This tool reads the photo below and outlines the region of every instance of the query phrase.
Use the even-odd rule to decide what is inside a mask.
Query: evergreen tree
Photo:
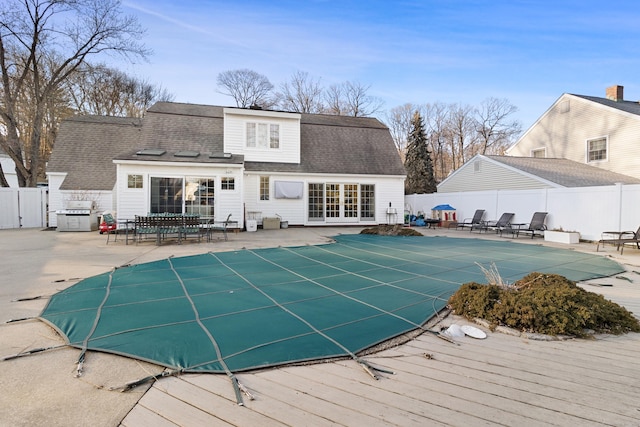
[[[405,183],[405,194],[416,194],[433,193],[437,191],[431,154],[429,150],[422,117],[419,112],[415,112],[411,122],[411,129],[407,140],[408,142],[405,160],[405,168],[407,173],[407,177]]]

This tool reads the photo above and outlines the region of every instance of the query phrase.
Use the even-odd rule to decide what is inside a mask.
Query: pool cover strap
[[[108,299],[110,293],[113,276],[113,272],[117,269],[115,268],[108,274],[108,283],[105,290],[105,294],[103,299],[97,309],[93,324],[91,329],[83,341],[80,355],[79,356],[77,364],[76,372],[75,376],[80,377],[83,372],[83,367],[86,353],[88,346],[89,341],[95,331],[101,316],[102,310]]]
[[[200,318],[200,316],[196,306],[185,285],[180,275],[176,270],[170,257],[168,260],[170,266],[181,286],[184,292],[185,296],[188,300],[194,313],[195,319],[199,326],[206,335],[213,346],[215,350],[217,360],[231,380],[236,395],[237,403],[240,405],[244,405],[238,381],[234,374],[229,369],[224,360],[220,351],[219,345],[209,330],[205,327]]]
[[[376,367],[371,365],[357,356],[346,347],[335,340],[318,329],[306,320],[291,311],[257,287],[241,274],[225,264],[221,260],[221,264],[225,266],[257,291],[261,293],[270,300],[272,301],[275,306],[288,313],[305,324],[316,333],[339,347],[348,355],[362,366],[374,379],[378,380],[379,378],[375,371],[387,372],[393,374],[393,372]],[[255,255],[268,262],[269,261],[265,259],[258,254]],[[215,257],[215,254],[210,254]]]

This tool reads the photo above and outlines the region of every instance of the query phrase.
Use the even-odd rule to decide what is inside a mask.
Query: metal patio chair
[[[457,223],[456,229],[463,229],[467,227],[471,228],[475,225],[479,225],[482,221],[483,215],[484,217],[485,210],[481,209],[477,209],[479,210],[476,210],[473,217],[464,219],[462,222]]]
[[[511,233],[513,237],[518,237],[520,233],[529,234],[530,232],[532,240],[536,234],[544,238],[544,232],[547,228],[545,224],[545,221],[548,214],[547,212],[535,212],[532,217],[530,223],[518,224],[511,224],[500,231],[501,237],[503,233]]]
[[[499,233],[504,229],[510,226],[512,220],[515,214],[513,213],[503,213],[498,220],[488,221],[481,222],[481,223],[471,227],[471,231],[475,230],[484,231],[492,230]]]

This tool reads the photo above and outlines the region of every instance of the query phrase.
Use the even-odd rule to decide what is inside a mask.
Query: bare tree
[[[328,87],[325,91],[324,95],[325,103],[325,112],[329,114],[338,115],[346,115],[347,110],[347,106],[344,97],[344,92],[342,84],[333,84]]]
[[[435,102],[424,107],[424,114],[426,131],[428,135],[432,155],[434,164],[434,175],[438,183],[447,177],[451,169],[451,153],[447,148],[447,141],[451,139],[451,132],[448,120],[450,106],[440,102]]]
[[[504,150],[518,137],[521,132],[521,124],[516,120],[510,120],[508,117],[517,112],[518,108],[510,103],[507,99],[499,99],[491,97],[483,101],[480,106],[476,111],[476,130],[481,146],[479,149],[479,154],[503,154]]]
[[[404,104],[393,108],[385,113],[385,123],[389,128],[391,135],[398,150],[403,158],[406,152],[409,134],[412,128],[412,121],[415,111],[421,112],[421,107],[408,103]]]
[[[517,121],[508,119],[510,115],[516,112],[517,108],[504,99],[488,98],[477,108],[462,104],[446,104],[438,102],[427,104],[420,108],[407,104],[391,109],[386,115],[389,128],[398,147],[406,143],[409,133],[407,127],[411,120],[411,109],[419,111],[424,119],[425,132],[433,162],[434,175],[437,182],[441,182],[453,171],[463,165],[465,161],[477,154],[502,154],[505,148],[509,146],[520,133],[520,125]]]
[[[381,99],[367,93],[371,86],[365,86],[358,82],[348,81],[338,85],[333,85],[328,88],[325,94],[325,98],[327,106],[327,112],[330,114],[351,116],[354,117],[365,117],[370,116],[380,111],[384,103]]]
[[[172,101],[175,97],[164,89],[142,80],[137,79],[121,71],[102,64],[97,65],[85,64],[72,75],[68,82],[68,89],[72,107],[77,111],[83,114],[135,117],[142,117],[147,109],[156,101]]]
[[[475,130],[475,121],[473,115],[474,110],[472,106],[460,104],[453,104],[449,106],[448,123],[448,129],[449,143],[452,159],[452,170],[455,170],[464,164],[466,160],[476,154],[477,148],[475,144],[476,139]]]
[[[319,113],[324,111],[324,106],[322,101],[323,89],[320,84],[320,79],[315,79],[309,76],[308,72],[296,71],[289,80],[285,82],[281,85],[280,90],[276,95],[278,107],[286,111],[291,111],[301,113]]]
[[[135,57],[145,58],[148,52],[139,41],[144,32],[135,18],[121,14],[121,3],[117,0],[4,0],[0,6],[0,70],[2,74],[0,112],[0,118],[5,127],[6,135],[0,139],[0,144],[15,163],[19,186],[35,186],[46,158],[42,148],[48,109],[59,92],[64,81],[90,57],[105,53],[119,54],[128,58]],[[31,107],[26,115],[20,115],[21,107],[29,103]],[[31,130],[25,134],[20,128]]]
[[[272,106],[274,102],[271,98],[272,94],[273,86],[267,77],[249,69],[239,69],[235,70],[229,70],[218,74],[217,78],[218,92],[231,97],[235,100],[237,108],[248,108],[252,106],[259,106],[264,108],[268,108]]]

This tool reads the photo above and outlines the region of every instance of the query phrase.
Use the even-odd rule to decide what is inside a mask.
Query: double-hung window
[[[249,148],[272,149],[279,149],[280,145],[280,125],[278,124],[258,122],[246,122],[246,147]]]
[[[607,139],[608,138],[604,137],[599,138],[587,140],[587,162],[594,162],[598,161],[607,160],[607,147]]]

